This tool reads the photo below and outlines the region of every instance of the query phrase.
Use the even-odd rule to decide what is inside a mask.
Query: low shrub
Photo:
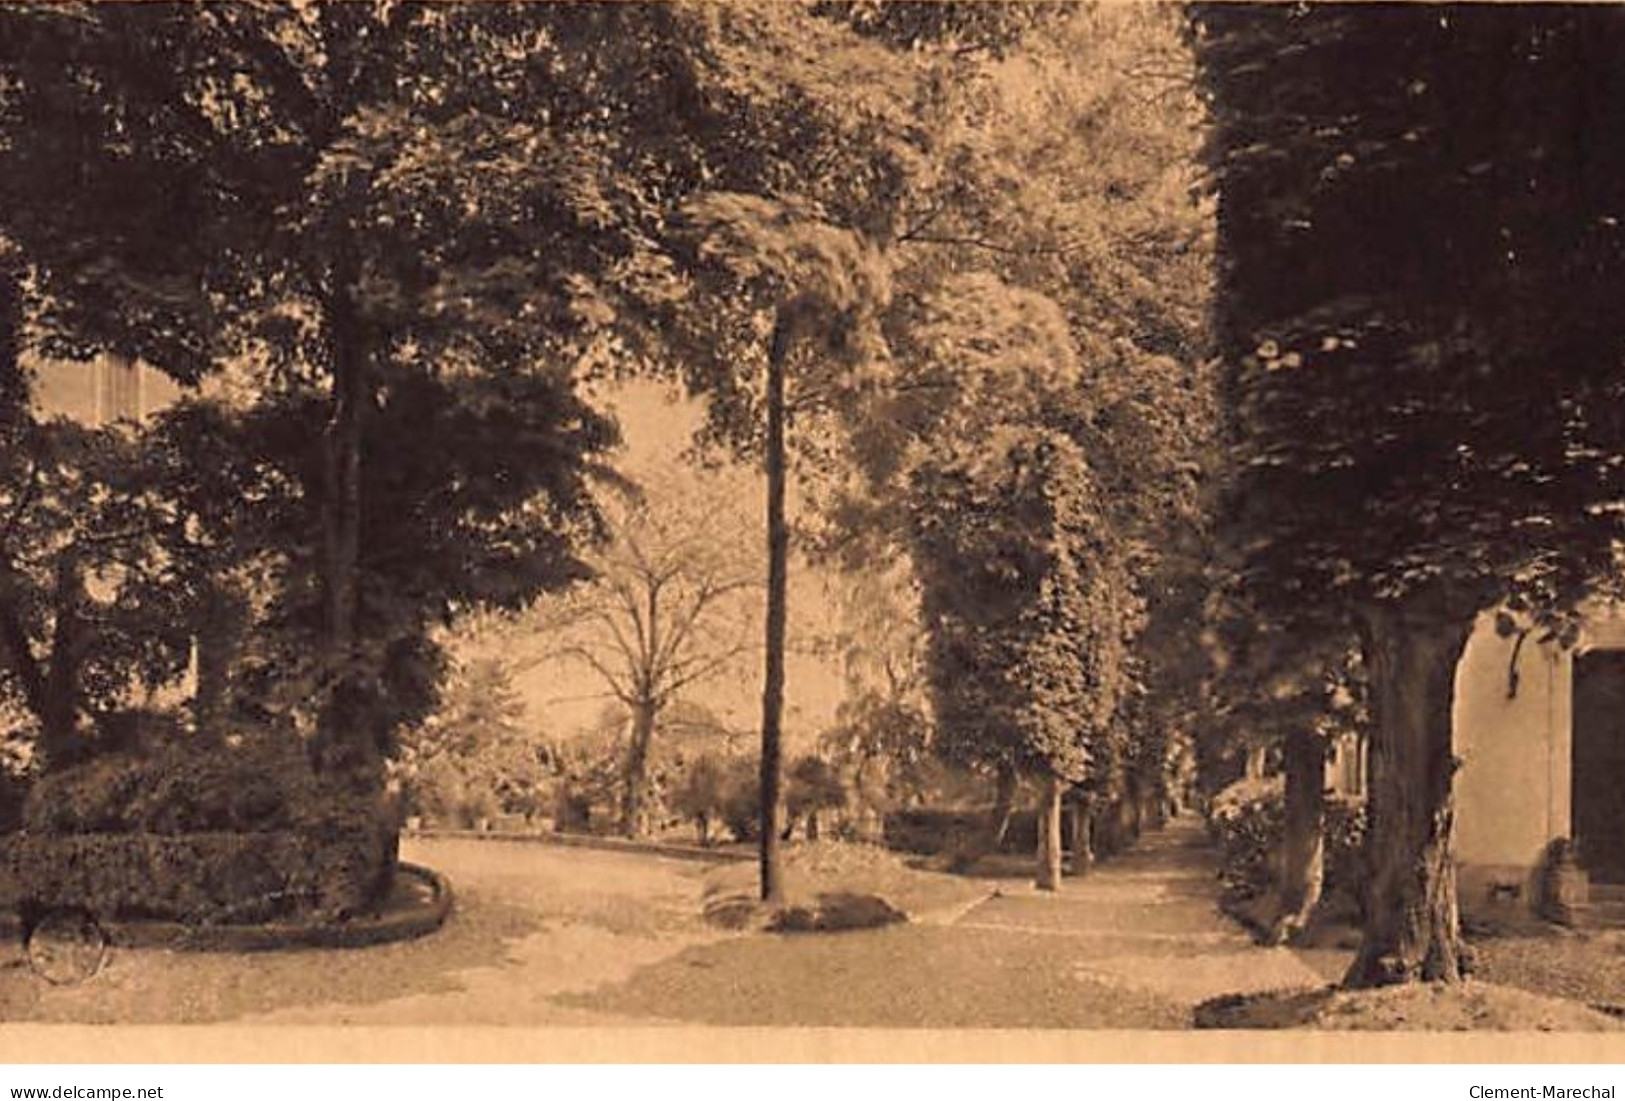
[[[1279,775],[1262,779],[1243,779],[1220,791],[1211,802],[1209,821],[1221,850],[1221,878],[1231,898],[1237,902],[1260,897],[1277,885],[1279,855],[1284,839],[1284,783]],[[1325,804],[1322,905],[1333,903],[1356,914],[1363,913],[1363,898],[1368,872],[1364,849],[1367,824],[1365,801],[1328,796]]]
[[[24,829],[38,833],[163,833],[254,832],[295,828],[307,816],[346,796],[340,789],[316,776],[296,740],[266,732],[250,735],[222,744],[204,744],[182,738],[150,749],[109,753],[45,775],[36,780],[22,808]]]
[[[1227,893],[1236,901],[1260,897],[1274,885],[1276,860],[1281,846],[1284,828],[1284,784],[1280,776],[1261,779],[1243,779],[1219,791],[1211,802],[1209,823],[1219,845],[1221,856],[1220,876]]]
[[[908,808],[891,812],[884,819],[884,842],[890,849],[921,855],[931,855],[963,851],[970,839],[986,833],[988,829],[987,814],[978,811],[950,810],[935,808]]]
[[[379,829],[363,832],[348,829],[330,834],[293,831],[251,834],[16,834],[0,839],[0,904],[29,916],[60,908],[82,908],[106,920],[165,920],[193,924],[237,924],[282,919],[336,919],[362,911],[379,896],[379,869],[388,863],[390,842]]]
[[[1362,799],[1327,797],[1325,832],[1326,836],[1323,897],[1337,900],[1347,906],[1352,917],[1363,918],[1365,911],[1365,897],[1370,878],[1370,870],[1365,851],[1365,845],[1369,822],[1366,802]]]

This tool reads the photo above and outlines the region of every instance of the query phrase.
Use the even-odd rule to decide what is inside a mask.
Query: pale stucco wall
[[[1463,902],[1469,904],[1483,881],[1520,883],[1537,868],[1550,839],[1568,834],[1570,807],[1570,717],[1572,657],[1555,645],[1537,643],[1531,635],[1518,653],[1516,696],[1509,696],[1509,671],[1515,639],[1497,636],[1491,615],[1480,616],[1457,670],[1454,718],[1456,756],[1463,762],[1457,777],[1457,857],[1463,868]]]
[[[35,364],[35,401],[40,413],[47,416],[65,416],[88,425],[98,425],[121,416],[140,418],[172,404],[181,394],[180,388],[162,373],[144,364],[125,367],[106,355],[85,362],[51,361]]]
[[[1491,615],[1481,615],[1457,671],[1454,719],[1456,753],[1463,763],[1457,779],[1457,853],[1463,906],[1471,910],[1484,901],[1490,885],[1520,883],[1530,889],[1549,841],[1571,836],[1572,766],[1572,681],[1575,655],[1598,649],[1625,649],[1625,607],[1597,602],[1583,608],[1582,629],[1574,651],[1527,641],[1518,658],[1519,683],[1516,698],[1508,698],[1508,669],[1515,640],[1496,636]]]

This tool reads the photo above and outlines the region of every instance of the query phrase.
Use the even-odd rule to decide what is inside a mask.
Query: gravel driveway
[[[1194,1003],[1215,993],[1319,982],[1301,954],[1259,950],[1214,909],[1211,860],[1194,825],[1181,822],[1054,895],[1039,895],[1019,880],[986,880],[992,897],[949,921],[825,935],[727,934],[699,920],[705,865],[667,858],[529,843],[440,839],[408,840],[402,856],[445,872],[455,887],[458,906],[443,931],[418,941],[353,950],[308,950],[244,955],[117,949],[104,972],[79,987],[50,987],[20,965],[0,966],[0,1010],[8,1020],[151,1023],[506,1025],[799,1025],[877,1027],[1090,1028],[1184,1028]]]

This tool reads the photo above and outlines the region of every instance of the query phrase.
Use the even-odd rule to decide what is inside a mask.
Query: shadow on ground
[[[710,1025],[846,1027],[1169,1029],[1188,1027],[1189,1008],[1167,999],[1079,976],[1048,937],[912,924],[868,931],[807,935],[757,935],[691,947],[639,971],[623,983],[553,998],[555,1004],[619,1016]]]
[[[7,1020],[89,1023],[200,1023],[224,1021],[290,1006],[365,1005],[413,994],[447,993],[460,989],[459,971],[506,964],[512,945],[545,929],[538,913],[466,891],[442,930],[421,939],[360,949],[309,949],[251,953],[199,952],[112,948],[104,970],[82,984],[57,987],[36,976],[26,965],[16,944],[7,945],[5,965],[0,968],[0,1014]]]

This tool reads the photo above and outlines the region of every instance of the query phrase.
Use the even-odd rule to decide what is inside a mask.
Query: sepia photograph
[[[107,1039],[159,1027],[166,1061],[217,1058],[198,1025],[267,1038],[257,1061],[295,1060],[277,1038],[318,1036],[323,1059],[353,1061],[361,1035],[539,1037],[509,1061],[549,1058],[551,1038],[592,1036],[589,1062],[635,1061],[654,1045],[675,1061],[997,1061],[1028,1040],[1077,1060],[1300,1060],[1323,1033],[1381,1033],[1412,1059],[1452,1058],[1403,1038],[1478,1033],[1478,1063],[1572,1034],[1565,1062],[1624,1062],[1625,935],[1625,5],[807,0],[574,1],[0,2],[0,1029],[70,1025]],[[64,1063],[106,1055],[77,1031]]]

